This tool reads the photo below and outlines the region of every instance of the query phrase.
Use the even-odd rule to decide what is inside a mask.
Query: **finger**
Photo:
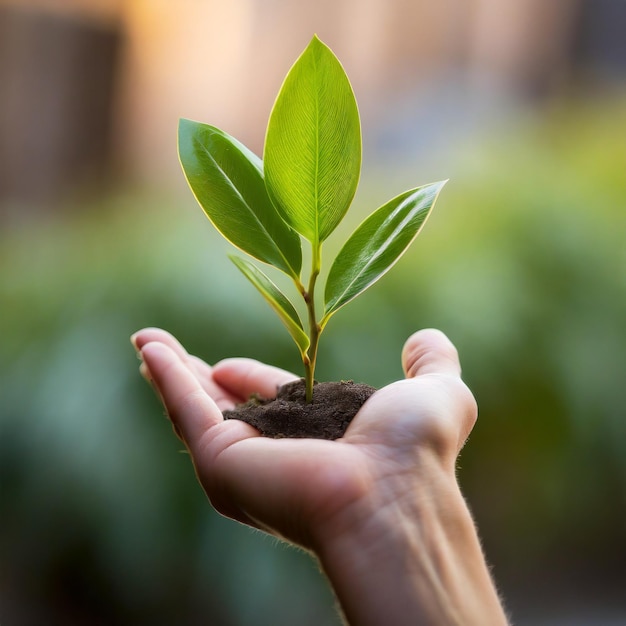
[[[223,360],[215,365],[213,369],[214,380],[232,394],[245,398],[255,393],[268,398],[274,397],[279,387],[287,383],[298,379],[298,377],[291,373],[276,367],[267,365],[253,359],[236,358]]]
[[[237,404],[247,399],[243,397],[230,393],[214,380],[213,372],[213,368],[197,357],[193,356],[189,356],[185,362],[191,370],[196,376],[202,387],[211,397],[221,411],[232,409]]]
[[[223,420],[220,410],[203,388],[195,376],[176,352],[169,346],[154,340],[141,348],[141,356],[151,379],[162,399],[164,405],[170,418],[187,445],[191,447],[212,427]]]
[[[168,346],[182,359],[186,358],[189,355],[185,349],[175,337],[168,332],[159,328],[148,327],[138,331],[131,336],[130,341],[139,353],[145,344],[153,342],[158,342]]]
[[[143,346],[149,343],[157,342],[167,346],[177,354],[180,359],[184,362],[196,377],[205,391],[211,396],[221,410],[232,409],[237,402],[241,402],[243,398],[234,396],[223,389],[213,380],[212,369],[209,365],[197,357],[190,355],[175,337],[166,331],[158,328],[144,328],[131,336],[131,342],[139,353]],[[140,374],[149,381],[147,369],[140,368]]]
[[[252,426],[236,420],[224,422],[219,409],[205,392],[183,358],[180,350],[176,350],[168,341],[168,345],[160,341],[168,334],[163,332],[148,335],[155,340],[147,343],[141,339],[147,339],[146,334],[137,342],[141,346],[141,355],[144,360],[141,369],[145,377],[153,383],[165,406],[176,434],[186,445],[190,452],[197,472],[206,489],[214,480],[213,473],[206,469],[211,467],[211,456],[217,456],[232,445],[247,438],[260,436]],[[255,528],[261,528],[228,497],[212,489],[207,489],[207,493],[217,509],[225,515]],[[212,455],[206,456],[207,446],[215,448]]]
[[[402,353],[402,364],[407,379],[427,374],[447,374],[460,377],[461,371],[457,350],[445,334],[435,329],[426,329],[414,333],[405,343]]]

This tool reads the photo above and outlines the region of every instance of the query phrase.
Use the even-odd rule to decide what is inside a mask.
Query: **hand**
[[[394,477],[394,483],[426,455],[434,451],[448,472],[454,473],[454,461],[474,422],[476,414],[475,402],[459,377],[460,371],[455,349],[444,336],[435,331],[424,331],[413,336],[403,350],[403,363],[408,379],[379,390],[363,407],[342,439],[334,442],[304,439],[267,439],[252,427],[236,420],[223,421],[221,413],[255,392],[270,398],[279,386],[296,378],[293,374],[247,359],[229,359],[211,367],[187,353],[171,335],[159,329],[146,329],[134,335],[134,342],[143,359],[143,373],[154,382],[170,418],[190,452],[199,478],[214,506],[225,515],[276,534],[307,547],[312,547],[317,529],[327,524],[365,496],[371,499],[373,490],[384,477]]]
[[[227,359],[212,367],[190,355],[171,335],[159,329],[145,329],[133,335],[133,342],[142,359],[142,374],[152,381],[175,428],[191,454],[198,477],[214,507],[222,514],[312,550],[320,559],[336,589],[347,615],[357,623],[401,624],[407,615],[445,615],[452,621],[424,623],[454,623],[455,605],[478,604],[480,624],[503,623],[484,618],[485,607],[500,607],[485,566],[471,519],[459,491],[455,476],[455,460],[477,417],[476,401],[460,378],[460,368],[456,350],[442,333],[430,329],[416,333],[406,343],[401,358],[407,378],[377,391],[360,410],[342,439],[331,441],[308,439],[271,439],[263,437],[252,426],[236,420],[223,420],[221,412],[255,393],[272,397],[277,387],[296,378],[293,374],[247,359]],[[363,614],[363,597],[356,603],[355,589],[368,581],[359,579],[369,567],[380,568],[364,578],[376,579],[389,568],[387,580],[376,583],[377,588],[405,589],[405,602],[396,603],[396,609],[385,608],[383,621],[376,621],[372,607]],[[433,572],[447,563],[439,552],[447,544],[453,552],[449,571]],[[438,575],[448,577],[448,589],[442,589]],[[415,563],[407,570],[407,560],[414,549]],[[474,623],[461,611],[460,623]],[[390,610],[397,610],[399,621],[394,621]]]

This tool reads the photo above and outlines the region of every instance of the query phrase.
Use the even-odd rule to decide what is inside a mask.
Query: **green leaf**
[[[262,161],[238,141],[217,128],[182,118],[179,123],[178,140],[179,157],[186,178],[197,200],[217,230],[232,244],[259,260],[276,267],[292,277],[299,277],[302,261],[301,243],[299,237],[281,218],[271,203],[265,188]]]
[[[268,125],[264,154],[266,184],[270,198],[285,221],[294,229],[315,245],[324,241],[342,219],[354,196],[360,175],[361,155],[361,137],[359,115],[351,85],[340,63],[329,48],[315,36],[286,76],[273,108]]]
[[[325,303],[324,324],[333,313],[367,289],[391,268],[414,240],[429,214],[439,192],[446,181],[442,181],[405,192],[393,199],[370,215],[354,232],[337,255],[328,275],[325,291]]]
[[[244,259],[236,256],[228,255],[233,262],[258,290],[272,308],[278,315],[299,348],[303,355],[309,347],[309,339],[304,330],[299,316],[296,310],[288,299],[280,290],[264,273],[251,263]]]

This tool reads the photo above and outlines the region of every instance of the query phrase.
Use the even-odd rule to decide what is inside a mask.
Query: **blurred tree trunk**
[[[105,25],[93,19],[81,19],[60,13],[4,4],[0,9],[0,216],[14,207],[50,206],[69,190],[101,180],[106,173],[109,162],[109,144],[115,76],[121,40],[120,28],[110,23]]]

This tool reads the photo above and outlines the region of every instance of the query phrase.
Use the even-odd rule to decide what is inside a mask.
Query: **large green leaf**
[[[358,110],[350,83],[339,61],[328,47],[315,36],[286,76],[273,108],[267,130],[264,155],[266,185],[271,199],[285,221],[294,229],[315,245],[327,238],[344,216],[354,196],[360,175],[361,155],[361,136]]]
[[[370,215],[353,233],[338,254],[331,268],[326,282],[324,324],[334,312],[368,288],[391,268],[414,240],[429,214],[439,192],[446,181],[442,181],[407,191],[393,199]]]
[[[262,161],[243,145],[229,135],[214,127],[185,119],[180,119],[178,135],[179,158],[187,180],[197,200],[218,231],[235,246],[254,257],[278,268],[291,276],[298,276],[301,268],[302,258],[300,237],[281,218],[270,201],[265,188]]]
[[[309,347],[309,339],[304,330],[299,315],[289,300],[280,290],[264,273],[251,263],[242,258],[230,255],[229,257],[233,262],[258,290],[272,308],[278,315],[299,348],[303,355]]]

